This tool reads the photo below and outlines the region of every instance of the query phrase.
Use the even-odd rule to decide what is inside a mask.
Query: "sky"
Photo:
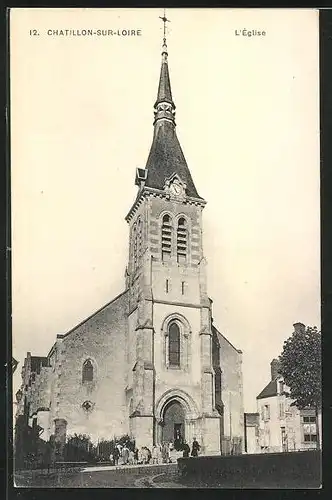
[[[270,361],[279,355],[296,322],[320,326],[320,214],[318,44],[318,12],[310,9],[167,9],[170,78],[176,109],[177,134],[199,194],[208,201],[203,213],[204,252],[208,263],[208,292],[213,301],[213,315],[216,326],[243,354],[244,402],[246,411],[256,411],[256,397],[270,379]],[[14,391],[19,387],[21,370],[27,350],[39,356],[46,356],[58,333],[65,333],[124,290],[124,274],[128,256],[128,226],[124,219],[136,195],[135,168],[145,166],[153,134],[153,105],[156,98],[161,58],[162,27],[162,9],[14,9],[11,13],[11,185],[12,207],[12,318],[13,356],[20,362],[14,377]],[[141,36],[65,37],[47,34],[48,29],[84,29],[141,30]],[[244,36],[235,33],[245,29],[265,30],[266,36]],[[30,29],[37,29],[38,36],[30,36]]]

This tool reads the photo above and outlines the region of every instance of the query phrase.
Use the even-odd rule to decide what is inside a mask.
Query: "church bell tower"
[[[128,362],[128,375],[126,391],[130,431],[135,438],[137,447],[148,446],[165,441],[186,440],[190,443],[194,436],[198,439],[206,453],[220,453],[220,415],[215,409],[214,386],[214,374],[212,363],[211,301],[207,295],[206,280],[206,264],[203,253],[202,228],[202,214],[206,201],[198,194],[176,134],[175,109],[171,88],[168,64],[168,52],[164,30],[161,67],[157,98],[154,105],[153,140],[145,168],[137,168],[135,183],[138,187],[137,196],[126,218],[130,231],[129,258],[126,275],[126,285],[129,295],[127,356]]]

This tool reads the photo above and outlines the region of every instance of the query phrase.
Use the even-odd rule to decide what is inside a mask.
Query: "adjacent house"
[[[259,416],[259,448],[260,452],[276,452],[299,451],[318,448],[318,442],[321,443],[321,414],[318,415],[318,427],[315,409],[311,408],[299,410],[296,406],[292,405],[293,401],[289,396],[289,388],[285,385],[283,377],[278,372],[280,367],[278,359],[273,359],[271,363],[271,379],[261,392],[257,397],[257,408]],[[296,323],[294,327],[304,331],[306,326],[301,323]]]

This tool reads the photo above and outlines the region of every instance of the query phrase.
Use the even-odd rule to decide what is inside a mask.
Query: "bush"
[[[84,434],[76,434],[76,432],[73,436],[69,436],[65,445],[64,450],[64,460],[71,462],[88,462],[90,463],[96,461],[96,449],[91,441],[90,437]]]

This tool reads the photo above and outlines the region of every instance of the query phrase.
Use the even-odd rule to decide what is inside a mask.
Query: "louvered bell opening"
[[[172,236],[172,227],[170,217],[166,214],[163,219],[162,228],[162,260],[164,261],[169,260],[171,256]]]
[[[184,218],[180,218],[178,222],[177,235],[177,261],[180,263],[186,262],[187,256],[187,233],[186,222]]]

